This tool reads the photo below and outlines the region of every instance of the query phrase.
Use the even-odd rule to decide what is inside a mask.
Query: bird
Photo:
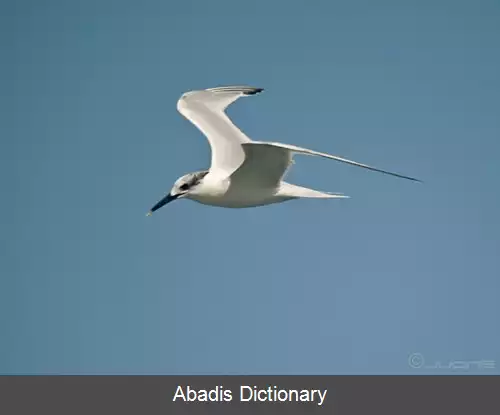
[[[206,89],[195,90],[183,93],[177,102],[177,110],[206,136],[211,148],[211,164],[209,169],[188,173],[177,179],[169,192],[148,211],[147,216],[173,201],[180,199],[189,199],[205,205],[227,208],[248,208],[269,205],[302,198],[335,199],[350,198],[344,194],[319,191],[285,182],[284,178],[294,162],[293,155],[298,154],[323,157],[378,172],[417,182],[422,182],[415,178],[383,170],[337,156],[283,143],[252,140],[235,125],[226,113],[227,108],[240,98],[261,94],[265,89],[248,86],[219,86]]]

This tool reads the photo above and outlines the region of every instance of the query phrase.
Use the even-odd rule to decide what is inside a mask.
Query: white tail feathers
[[[279,193],[281,195],[298,198],[332,198],[345,199],[350,197],[340,193],[324,192],[291,184],[290,183],[282,182],[282,184]]]

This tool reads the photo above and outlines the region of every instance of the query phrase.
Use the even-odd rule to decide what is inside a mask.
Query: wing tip
[[[400,176],[399,177],[410,180],[416,182],[421,183],[425,183],[421,180],[416,178],[405,176],[398,175]]]
[[[241,93],[245,95],[255,95],[260,93],[264,91],[264,88],[247,86],[241,85],[240,86],[234,85],[231,85],[227,86],[221,86],[207,89],[208,91],[215,92],[228,92]]]
[[[255,95],[263,92],[264,90],[264,88],[252,88],[252,90],[247,91],[249,92],[244,92],[245,95]]]

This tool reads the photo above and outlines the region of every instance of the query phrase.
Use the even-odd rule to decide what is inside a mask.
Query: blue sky
[[[500,373],[499,247],[500,57],[500,4],[495,1],[234,1],[26,0],[1,2],[0,9],[1,83],[0,164],[3,195],[0,207],[0,373],[339,374]],[[298,156],[288,181],[322,190],[347,193],[351,200],[296,201],[263,208],[236,210],[211,208],[188,201],[175,202],[147,219],[144,214],[184,173],[209,167],[210,151],[204,136],[176,111],[176,101],[184,91],[230,84],[245,84],[266,88],[263,94],[237,102],[228,113],[247,134],[258,140],[280,141],[327,152],[422,179],[422,185],[318,158]],[[413,369],[407,362],[411,353],[421,353],[427,366],[439,362],[494,360],[497,368],[486,370]]]

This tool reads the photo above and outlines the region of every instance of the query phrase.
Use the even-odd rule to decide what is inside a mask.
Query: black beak
[[[168,194],[158,202],[154,205],[148,213],[148,217],[149,216],[154,212],[172,201],[176,200],[179,196],[180,195],[174,195]]]

